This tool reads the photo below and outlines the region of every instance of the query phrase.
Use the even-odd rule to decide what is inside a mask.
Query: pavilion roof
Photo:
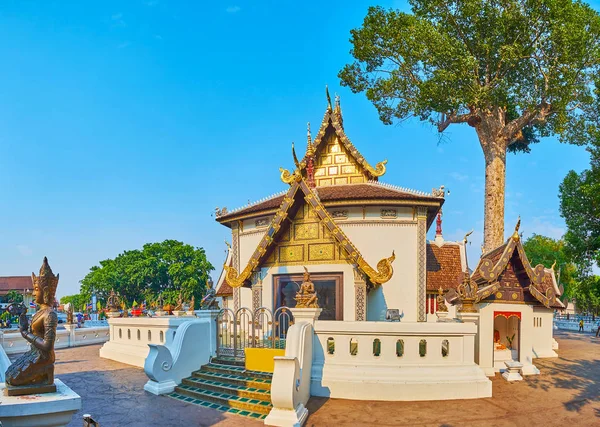
[[[377,270],[370,266],[363,257],[358,249],[350,240],[335,222],[323,205],[317,192],[310,188],[304,179],[298,177],[290,186],[270,224],[244,269],[239,273],[233,266],[223,265],[226,272],[225,280],[231,287],[241,287],[261,265],[266,258],[269,250],[275,243],[284,228],[288,226],[285,222],[292,210],[304,203],[309,204],[322,224],[333,238],[335,243],[346,253],[349,261],[365,274],[372,284],[381,284],[387,282],[393,275],[392,263],[396,256],[392,253],[391,257],[380,260],[377,265]]]
[[[556,285],[553,269],[546,269],[542,264],[532,267],[527,257],[518,232],[520,219],[512,236],[503,244],[488,253],[483,254],[471,278],[478,286],[478,299],[481,300],[489,297],[500,289],[499,285],[503,280],[502,275],[511,261],[517,262],[520,269],[514,273],[520,274],[525,273],[530,282],[524,289],[542,304],[548,308],[553,307],[563,307],[558,297],[561,293]]]
[[[412,205],[425,203],[432,204],[433,208],[428,216],[428,226],[433,221],[435,214],[444,201],[444,197],[437,197],[432,194],[373,181],[368,183],[347,184],[318,187],[316,191],[321,202],[326,206],[331,203],[339,204],[346,201],[348,205],[358,204],[362,205],[375,204],[389,204],[396,205],[407,204]],[[276,212],[287,194],[279,193],[254,203],[226,213],[216,218],[221,223],[226,223],[238,219],[263,215]]]
[[[31,290],[33,289],[33,284],[31,276],[5,276],[0,278],[0,295],[5,295],[11,290],[24,291],[28,289]]]

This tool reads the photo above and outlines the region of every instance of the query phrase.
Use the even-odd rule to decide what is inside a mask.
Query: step
[[[266,414],[262,413],[258,413],[245,410],[242,410],[219,404],[205,400],[193,398],[193,397],[174,392],[167,395],[169,397],[177,399],[181,401],[200,406],[217,410],[226,413],[230,413],[247,417],[259,420],[266,418]]]
[[[251,399],[256,399],[266,401],[270,401],[270,390],[259,389],[252,387],[248,387],[245,385],[236,385],[224,383],[219,380],[208,380],[203,378],[191,377],[182,380],[183,384],[212,391],[244,397]]]
[[[176,387],[174,391],[179,394],[188,396],[197,399],[212,402],[224,406],[228,406],[235,409],[264,414],[268,414],[272,408],[271,402],[257,399],[251,399],[234,395],[207,390],[183,384]]]
[[[244,367],[245,365],[245,358],[226,356],[216,356],[211,359],[211,362],[219,364],[226,365]]]
[[[225,365],[211,362],[211,363],[202,366],[201,371],[208,372],[220,373],[231,374],[253,379],[256,378],[272,380],[272,374],[270,373],[254,371],[247,370],[243,367],[229,365]]]
[[[224,383],[228,384],[253,388],[260,390],[270,391],[271,387],[271,380],[262,378],[249,378],[244,376],[224,373],[209,372],[200,370],[193,373],[192,376],[196,378]]]

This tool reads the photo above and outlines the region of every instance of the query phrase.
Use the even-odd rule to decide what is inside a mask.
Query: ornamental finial
[[[326,91],[327,105],[328,103],[327,109],[331,111],[332,109],[332,107],[330,95],[328,90],[328,86],[326,84]]]
[[[437,215],[436,224],[436,237],[438,236],[442,236],[442,213],[441,208]]]
[[[307,156],[311,156],[314,155],[314,147],[312,143],[311,130],[310,126],[310,122],[308,122],[307,125],[307,147],[306,154]]]
[[[518,232],[520,227],[521,221],[520,215],[516,224],[514,234],[513,232],[512,238],[516,241],[518,241],[520,239],[519,232]]]

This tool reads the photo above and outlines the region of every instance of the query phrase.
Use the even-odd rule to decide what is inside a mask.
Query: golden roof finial
[[[555,260],[551,267],[551,268],[553,271],[557,263],[557,260]]]
[[[517,223],[515,227],[515,230],[512,236],[513,239],[517,241],[518,241],[520,237],[518,232],[520,227],[521,221],[520,217],[519,215]]]
[[[326,84],[326,95],[328,107],[327,107],[331,112],[332,108],[332,107],[330,95],[328,90],[328,86]]]
[[[310,122],[308,122],[307,125],[307,147],[306,154],[307,156],[311,156],[314,155],[314,147],[312,143],[311,130],[310,126]]]

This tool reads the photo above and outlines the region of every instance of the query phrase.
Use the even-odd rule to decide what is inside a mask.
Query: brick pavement
[[[591,335],[572,332],[556,332],[556,338],[560,345],[559,359],[536,359],[535,364],[541,369],[541,375],[530,377],[519,383],[506,383],[498,374],[493,380],[493,398],[486,399],[422,402],[368,402],[333,399],[312,398],[308,405],[311,414],[307,426],[398,426],[402,425],[419,426],[583,426],[600,425],[600,340]],[[142,369],[99,358],[98,354],[99,346],[88,346],[57,351],[56,375],[83,397],[83,409],[74,418],[69,427],[80,427],[82,413],[91,413],[104,427],[193,426],[259,426],[263,423],[149,394],[143,391],[143,384],[148,380]]]

